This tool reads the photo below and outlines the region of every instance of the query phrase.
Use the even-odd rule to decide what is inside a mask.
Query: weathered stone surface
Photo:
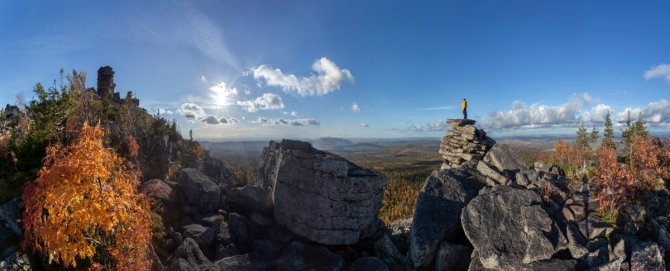
[[[283,247],[282,245],[276,244],[266,239],[261,240],[254,240],[252,244],[252,250],[257,256],[266,266],[268,268],[272,268],[276,260],[280,255],[282,251]]]
[[[180,170],[179,183],[191,207],[193,213],[201,214],[202,213],[213,213],[218,206],[220,198],[220,193],[219,186],[217,185],[201,172],[192,168],[185,168]]]
[[[454,271],[467,270],[470,262],[463,259],[468,259],[473,252],[472,248],[463,246],[458,244],[454,244],[449,242],[443,241],[441,243],[435,259],[435,271]]]
[[[170,264],[169,271],[213,271],[220,269],[206,258],[194,240],[190,238],[186,238],[173,254],[172,254],[168,260]]]
[[[573,223],[569,223],[566,227],[566,233],[568,241],[568,248],[573,258],[578,259],[582,258],[588,251],[586,247],[587,241],[583,236],[577,227]]]
[[[496,169],[492,168],[489,164],[483,161],[478,161],[477,168],[478,172],[482,174],[482,175],[490,178],[494,180],[499,184],[503,185],[507,184],[507,178],[499,173]]]
[[[604,237],[608,235],[613,231],[613,227],[609,224],[605,222],[603,222],[601,218],[593,214],[589,214],[587,218],[579,222],[579,228],[581,232],[586,238],[588,240],[598,237]]]
[[[521,186],[525,187],[539,180],[539,176],[536,171],[527,169],[523,169],[516,173],[516,183]]]
[[[540,270],[563,271],[572,271],[576,270],[577,261],[573,259],[552,259],[548,260],[540,261],[529,263],[530,264],[525,264],[523,270]]]
[[[245,217],[241,216],[236,213],[230,213],[228,220],[228,227],[230,231],[235,237],[238,243],[244,243],[248,240],[250,233],[248,220]]]
[[[476,196],[479,190],[485,186],[484,181],[474,168],[475,161],[471,161],[458,168],[448,170],[434,171],[426,181],[418,197],[415,209],[413,221],[410,233],[410,254],[415,267],[424,266],[433,261],[437,249],[440,243],[460,228],[460,218],[461,210],[470,200]]]
[[[525,162],[518,152],[512,148],[505,144],[495,144],[488,152],[484,158],[484,161],[491,165],[495,167],[501,172],[510,172],[518,170],[527,169]]]
[[[386,184],[386,178],[384,174],[361,168],[337,155],[312,148],[309,143],[299,141],[283,140],[281,144],[271,141],[268,147],[264,148],[260,165],[262,186],[270,194],[274,204],[274,217],[279,224],[284,225],[296,234],[317,242],[331,245],[356,243],[364,230],[376,221],[383,197],[383,189]]]
[[[269,220],[263,215],[255,211],[251,211],[249,216],[249,220],[259,225],[266,226],[269,224]]]
[[[461,215],[464,232],[479,254],[480,260],[484,268],[505,269],[520,269],[525,264],[541,260],[550,259],[555,252],[566,247],[567,242],[555,223],[541,207],[541,198],[532,191],[516,189],[506,186],[496,186],[487,193],[481,194],[468,203]]]
[[[643,242],[636,245],[632,248],[631,259],[630,263],[631,265],[631,270],[639,270],[660,271],[665,270],[665,264],[662,253],[657,244],[653,242],[649,241],[647,242]]]
[[[413,219],[414,218],[407,218],[409,219],[404,219],[396,221],[387,226],[387,227],[389,231],[389,235],[393,236],[396,235],[400,235],[404,237],[408,237],[411,227]]]
[[[616,259],[610,261],[589,269],[586,271],[618,271],[622,270],[622,261],[624,261],[620,258],[616,258]]]
[[[149,196],[150,196],[163,201],[168,201],[169,197],[172,192],[172,188],[168,184],[163,181],[159,179],[153,179],[148,181],[143,185]]]
[[[347,270],[348,271],[389,271],[388,266],[380,259],[376,257],[363,257],[354,261],[351,265]]]
[[[190,238],[200,245],[204,246],[208,246],[210,244],[215,240],[219,226],[213,226],[207,227],[199,224],[190,224],[183,227],[183,231],[184,237]]]
[[[237,255],[229,257],[224,258],[215,262],[214,265],[221,271],[262,271],[266,270],[265,265],[261,263],[251,263],[248,253],[244,255]]]
[[[22,228],[18,225],[17,221],[23,216],[20,210],[22,201],[20,196],[13,199],[1,205],[0,206],[0,225],[4,226],[18,236],[23,237],[23,232]]]
[[[247,186],[233,188],[227,191],[226,194],[231,202],[249,210],[254,210],[265,213],[269,212],[272,208],[272,204],[266,192],[263,188],[255,186],[249,185],[245,185]]]
[[[403,263],[404,257],[398,250],[391,240],[385,233],[383,237],[378,240],[374,245],[374,254],[384,262],[392,262],[397,265],[401,265]]]
[[[600,265],[609,261],[608,248],[606,243],[605,245],[590,252],[586,255],[586,261],[589,267],[593,267],[600,266]]]
[[[279,261],[279,266],[284,270],[307,271],[333,270],[334,271],[340,270],[344,264],[344,260],[337,255],[329,251],[326,247],[307,244],[302,243],[298,241],[294,241],[286,247]]]
[[[238,183],[234,183],[230,176],[234,175],[227,168],[221,159],[210,156],[209,151],[204,151],[202,158],[198,160],[188,159],[184,159],[184,167],[194,168],[200,171],[205,175],[210,178],[210,180],[216,184],[220,187],[225,187],[230,188],[235,187],[242,184]]]
[[[662,226],[658,224],[656,220],[651,220],[650,223],[652,227],[653,236],[655,241],[668,253],[670,254],[670,235],[665,227]]]
[[[28,271],[33,269],[30,264],[30,261],[26,253],[20,250],[18,250],[13,253],[4,259],[0,260],[0,271]]]
[[[447,123],[453,126],[460,126],[469,125],[473,125],[477,122],[475,120],[469,119],[447,119],[446,122]]]

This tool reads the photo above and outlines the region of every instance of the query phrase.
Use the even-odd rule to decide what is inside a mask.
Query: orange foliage
[[[149,270],[151,261],[148,255],[151,235],[150,201],[148,197],[137,191],[136,187],[139,183],[139,173],[133,166],[127,165],[114,151],[103,146],[104,133],[99,126],[91,127],[85,122],[75,141],[68,147],[52,146],[47,147],[44,166],[40,171],[36,180],[26,184],[23,197],[25,238],[23,242],[24,249],[28,244],[32,248],[52,255],[57,262],[61,261],[66,266],[76,266],[76,258],[93,260],[94,255],[99,252],[101,263],[92,263],[92,269],[107,268],[121,270]]]
[[[597,174],[594,187],[597,192],[597,198],[600,203],[599,210],[603,216],[607,213],[616,214],[618,208],[626,205],[631,201],[634,194],[634,181],[628,169],[625,164],[618,163],[614,149],[606,147],[597,150],[598,162]]]
[[[561,167],[566,173],[570,170],[574,170],[579,167],[585,162],[586,152],[581,146],[568,144],[563,141],[559,139],[554,145],[555,152],[552,156],[551,162]]]

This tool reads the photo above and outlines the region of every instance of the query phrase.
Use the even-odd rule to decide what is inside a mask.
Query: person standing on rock
[[[463,98],[462,101],[462,107],[464,118],[462,119],[467,119],[467,102],[465,98]]]

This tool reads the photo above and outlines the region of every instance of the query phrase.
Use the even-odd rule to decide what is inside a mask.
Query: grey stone
[[[478,161],[477,168],[478,172],[484,176],[485,176],[494,180],[499,184],[503,185],[507,184],[508,180],[505,176],[501,175],[497,170],[492,167],[487,163],[483,161]]]
[[[21,250],[18,250],[13,253],[4,259],[0,260],[0,271],[25,271],[34,270],[34,268],[30,265],[30,261],[27,254]]]
[[[20,210],[22,201],[20,196],[13,199],[1,205],[0,206],[0,226],[4,226],[18,236],[23,238],[23,232],[22,228],[18,225],[17,221],[22,218],[22,213]]]
[[[527,169],[525,162],[518,152],[514,149],[505,144],[496,144],[490,149],[484,158],[484,161],[491,165],[495,167],[501,172],[514,172],[512,171]]]
[[[365,257],[355,260],[347,270],[350,271],[389,271],[388,266],[380,259],[376,257]]]
[[[586,271],[620,271],[622,267],[621,267],[623,259],[619,258],[610,261],[589,269]]]
[[[637,270],[660,271],[665,270],[665,265],[663,257],[661,250],[656,243],[648,241],[649,242],[643,242],[636,245],[632,248],[631,259],[630,263],[631,267],[631,270]]]
[[[219,186],[217,185],[201,172],[192,168],[185,168],[180,170],[179,179],[179,184],[184,192],[193,213],[197,214],[214,213],[214,212],[218,206],[220,198],[220,193]]]
[[[416,267],[424,266],[433,261],[439,244],[455,233],[460,230],[460,219],[461,211],[468,202],[477,195],[479,190],[486,186],[474,168],[476,161],[471,161],[458,168],[433,172],[426,181],[417,199],[410,235],[410,248],[408,253]]]
[[[562,271],[572,271],[576,270],[577,261],[573,259],[557,259],[553,258],[548,260],[538,261],[527,264],[523,266],[522,270],[527,271],[541,270]]]
[[[248,210],[253,210],[265,213],[269,213],[272,207],[272,203],[266,192],[263,188],[255,186],[249,185],[245,185],[247,186],[233,188],[227,191],[226,194],[229,198],[231,204],[235,204],[244,208]]]
[[[670,253],[670,235],[666,229],[660,225],[654,220],[651,220],[650,223],[652,227],[652,230],[654,239],[665,251]],[[637,244],[634,246],[636,246],[641,244]],[[632,265],[632,260],[631,263]]]
[[[592,251],[588,253],[586,256],[586,261],[588,266],[591,267],[595,267],[609,261],[608,249],[607,245],[606,245]]]
[[[371,224],[376,222],[384,193],[383,189],[386,184],[386,176],[381,173],[361,168],[337,155],[312,148],[309,143],[284,139],[281,144],[271,141],[268,147],[264,148],[260,163],[261,183],[274,202],[274,219],[298,235],[319,243],[332,245],[357,243],[364,230],[368,229]]]
[[[399,264],[403,263],[404,257],[400,253],[396,247],[388,236],[388,235],[384,234],[374,245],[374,255],[386,262],[390,259],[395,262]]]
[[[603,237],[608,236],[613,231],[613,227],[609,224],[605,222],[603,222],[601,218],[593,214],[589,214],[589,216],[583,220],[579,222],[579,228],[582,234],[589,240],[598,237]]]
[[[283,246],[274,243],[266,239],[260,240],[254,240],[252,244],[252,251],[257,255],[259,259],[263,261],[267,267],[271,266],[280,255],[282,250]]]
[[[301,243],[298,241],[294,241],[285,248],[279,261],[279,265],[283,270],[304,271],[312,271],[331,270],[336,271],[341,269],[344,263],[343,259],[337,255],[329,251],[326,247]]]
[[[148,181],[143,185],[145,190],[147,191],[149,196],[159,199],[164,202],[169,200],[172,189],[168,184],[161,180],[157,179],[153,179]]]
[[[566,227],[566,233],[568,241],[568,249],[573,258],[577,259],[581,258],[588,253],[588,249],[586,247],[587,241],[576,226],[572,223],[568,223]]]
[[[571,222],[575,221],[575,218],[573,213],[570,209],[565,206],[562,209],[562,213],[567,222]]]
[[[505,269],[520,269],[525,264],[551,258],[554,253],[567,247],[567,242],[556,224],[541,207],[541,199],[536,193],[526,190],[515,189],[505,186],[499,186],[493,188],[490,192],[482,194],[471,200],[463,210],[461,216],[464,232],[479,254],[480,260],[484,268]],[[524,239],[519,236],[526,236]]]
[[[536,171],[527,169],[523,169],[516,173],[516,183],[521,186],[525,187],[539,180],[539,176]]]
[[[245,217],[241,216],[236,213],[231,213],[228,220],[228,224],[230,232],[235,236],[236,240],[239,244],[245,243],[248,239],[250,234],[249,229],[249,222]]]
[[[628,204],[630,205],[626,205],[623,209],[624,212],[631,220],[632,221],[636,223],[642,223],[645,221],[646,213],[647,213],[645,207],[635,204]]]
[[[182,228],[184,237],[190,238],[200,245],[203,246],[207,246],[215,240],[219,226],[212,226],[206,227],[202,225],[194,223],[187,225]]]
[[[610,260],[614,260],[616,258],[621,258],[623,262],[624,261],[628,258],[627,257],[625,250],[625,240],[623,239],[617,243],[613,249],[612,253],[610,256]]]
[[[248,254],[243,255],[237,255],[229,257],[224,258],[215,262],[214,265],[220,269],[217,270],[224,271],[263,271],[266,269],[264,264],[260,263],[255,263],[251,262]]]
[[[569,205],[565,206],[574,214],[574,221],[579,222],[577,221],[582,221],[585,217],[585,212],[584,207],[583,205],[575,204],[571,204],[573,205]]]
[[[269,220],[263,215],[255,211],[251,211],[249,216],[249,220],[259,225],[266,226],[269,224]]]
[[[396,235],[400,235],[406,238],[410,235],[409,234],[411,227],[413,218],[407,218],[409,219],[404,219],[396,221],[387,226],[389,230],[389,234],[392,236]]]
[[[167,261],[170,265],[169,270],[174,271],[216,271],[220,269],[206,258],[194,240],[190,238],[186,238],[173,254],[170,257]]]
[[[447,119],[446,122],[447,123],[453,126],[460,126],[469,125],[473,125],[477,122],[475,120],[469,119]]]
[[[435,271],[452,271],[468,270],[469,265],[469,261],[464,261],[464,259],[468,259],[472,253],[474,249],[459,244],[455,244],[448,242],[444,241],[440,243],[440,247],[437,253],[435,260]]]

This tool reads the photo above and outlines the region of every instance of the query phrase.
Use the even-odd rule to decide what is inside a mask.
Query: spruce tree
[[[615,149],[614,138],[614,131],[612,127],[613,125],[611,120],[609,110],[606,116],[604,132],[603,136],[603,140],[601,146],[613,149]]]
[[[578,129],[577,134],[577,138],[574,142],[575,145],[582,147],[582,149],[587,150],[589,147],[590,137],[588,133],[587,134],[587,130],[584,126],[584,123],[582,122]]]

